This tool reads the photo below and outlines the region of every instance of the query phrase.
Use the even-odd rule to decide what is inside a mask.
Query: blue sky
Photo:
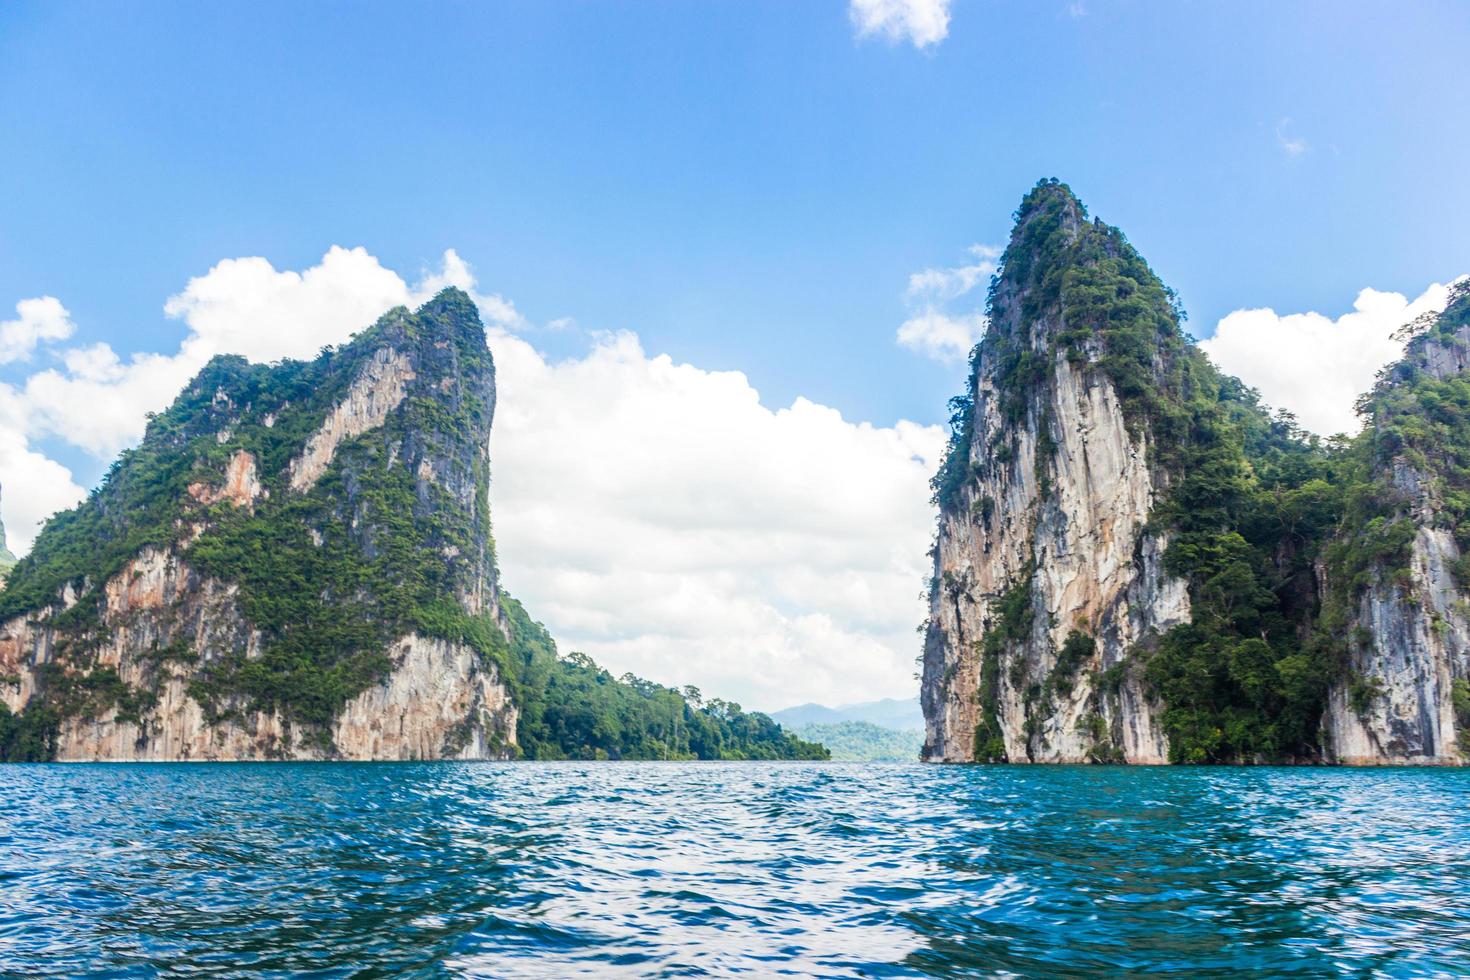
[[[909,272],[958,260],[969,243],[1002,243],[1018,196],[1041,175],[1067,179],[1096,213],[1122,226],[1185,300],[1198,333],[1241,305],[1340,312],[1364,285],[1411,292],[1470,268],[1469,128],[1459,124],[1470,89],[1470,7],[1459,3],[1168,3],[1062,3],[955,1],[948,36],[929,48],[856,37],[841,1],[422,4],[7,4],[0,12],[0,125],[6,193],[0,196],[0,302],[46,293],[66,302],[82,335],[109,339],[118,350],[167,346],[180,330],[160,315],[161,300],[224,256],[263,255],[284,269],[309,265],[331,244],[362,245],[392,267],[412,272],[452,246],[531,317],[637,330],[648,347],[712,367],[740,368],[777,404],[801,392],[867,420],[938,419],[958,374],[892,348]],[[1281,137],[1308,147],[1292,156]]]
[[[591,3],[5,3],[0,13],[0,321],[22,300],[50,296],[66,306],[72,350],[103,341],[118,355],[176,352],[195,321],[163,314],[164,302],[226,258],[262,256],[278,271],[316,267],[330,246],[359,247],[409,284],[444,268],[446,248],[471,265],[478,289],[508,299],[529,324],[527,365],[588,357],[598,331],[636,333],[642,372],[661,354],[709,373],[740,371],[772,411],[801,397],[887,431],[902,420],[933,427],[963,384],[963,367],[898,346],[894,333],[917,309],[906,289],[914,272],[965,266],[970,246],[1003,244],[1018,199],[1040,176],[1066,179],[1096,214],[1122,227],[1183,299],[1202,338],[1232,311],[1266,307],[1336,329],[1366,287],[1414,298],[1470,269],[1470,128],[1462,125],[1470,82],[1470,4],[885,0],[947,15],[942,37],[866,35],[846,0],[599,2]],[[1273,336],[1301,322],[1271,316],[1241,324],[1225,365],[1288,399],[1307,382],[1251,377],[1252,357],[1269,363]],[[78,445],[54,422],[27,432],[30,449],[60,462],[82,488],[98,479],[113,451]],[[0,365],[0,388],[67,361],[65,351],[44,347]],[[1378,333],[1406,307],[1391,301],[1382,314],[1359,308],[1358,328]],[[983,287],[950,300],[944,311],[960,317],[981,305]],[[20,475],[0,462],[9,524]],[[579,329],[544,329],[564,317]]]

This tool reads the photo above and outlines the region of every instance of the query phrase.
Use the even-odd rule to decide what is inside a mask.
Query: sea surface
[[[1470,972],[1470,772],[1437,770],[1159,769],[818,764],[439,764],[52,765],[0,767],[0,975],[32,977],[228,976],[397,977],[751,976],[896,977],[1215,975],[1247,971],[1272,976],[1464,975]]]

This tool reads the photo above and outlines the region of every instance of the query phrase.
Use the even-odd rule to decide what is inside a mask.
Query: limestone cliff
[[[1324,722],[1331,757],[1347,763],[1462,764],[1470,757],[1470,591],[1470,564],[1464,560],[1470,541],[1470,469],[1470,416],[1465,413],[1470,390],[1470,290],[1461,285],[1444,314],[1413,326],[1405,358],[1388,369],[1362,405],[1369,422],[1358,448],[1369,498],[1359,502],[1339,536],[1337,562],[1323,573],[1348,620],[1345,647],[1348,668],[1331,690]]]
[[[449,289],[415,313],[396,308],[350,343],[308,362],[260,366],[227,356],[212,360],[167,412],[152,419],[141,447],[124,454],[86,503],[50,521],[0,597],[0,693],[26,757],[129,760],[305,758],[389,759],[504,758],[514,753],[517,714],[504,673],[506,641],[488,518],[488,440],[495,402],[494,369],[475,307],[466,295]]]
[[[921,690],[927,725],[925,758],[936,761],[1461,763],[1470,757],[1470,359],[1470,289],[1460,287],[1444,315],[1412,326],[1408,353],[1362,401],[1369,426],[1351,442],[1323,441],[1262,406],[1255,392],[1215,369],[1183,332],[1177,302],[1118,230],[1092,220],[1066,186],[1047,180],[1027,195],[989,295],[987,334],[974,351],[967,394],[952,401],[952,443],[933,485],[939,514]]]
[[[1103,351],[1090,336],[1074,351],[1059,340],[1071,328],[1059,303],[1042,300],[1042,281],[1052,272],[1035,268],[1042,246],[1069,252],[1085,237],[1097,234],[1065,187],[1051,186],[1022,210],[1001,277],[993,287],[988,332],[974,359],[970,395],[959,406],[949,486],[939,488],[941,511],[921,688],[928,726],[925,757],[945,762],[985,758],[1057,762],[1118,759],[1136,762],[1165,762],[1167,745],[1138,671],[1128,669],[1127,657],[1141,642],[1190,617],[1186,584],[1161,568],[1166,538],[1147,527],[1163,478],[1149,466],[1148,432],[1130,429],[1114,382],[1095,366]]]

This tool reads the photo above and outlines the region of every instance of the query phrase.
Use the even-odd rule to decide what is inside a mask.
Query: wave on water
[[[1261,973],[1278,976],[1458,974],[1470,966],[1470,771],[1045,767],[947,767],[778,763],[470,764],[0,766],[0,975],[29,977],[322,975],[435,977],[706,976],[874,977]]]

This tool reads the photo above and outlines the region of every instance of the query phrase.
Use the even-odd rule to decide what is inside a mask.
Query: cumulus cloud
[[[261,361],[314,354],[320,346],[344,341],[392,305],[415,305],[448,284],[469,290],[486,320],[501,389],[493,440],[492,501],[504,581],[569,649],[582,649],[616,672],[631,670],[666,684],[693,684],[751,707],[774,709],[805,700],[851,701],[910,692],[926,550],[933,523],[926,484],[945,443],[942,429],[902,422],[890,428],[850,422],[834,410],[803,399],[772,410],[740,372],[710,372],[645,352],[633,334],[600,335],[582,356],[550,362],[520,335],[528,325],[509,300],[477,291],[473,271],[452,251],[413,286],[361,249],[333,249],[303,272],[279,271],[261,258],[228,259],[191,281],[164,308],[188,329],[176,353],[119,355],[106,343],[60,351],[61,365],[32,375],[20,389],[0,385],[0,481],[12,545],[24,552],[43,516],[83,496],[65,469],[29,447],[27,437],[59,437],[104,460],[141,437],[146,411],[162,409],[211,354],[230,351]],[[935,297],[966,291],[967,271],[940,270],[914,288]]]
[[[913,688],[914,627],[925,615],[917,593],[926,574],[925,553],[933,522],[925,485],[945,444],[942,429],[902,422],[891,428],[849,422],[833,409],[800,398],[786,408],[768,409],[742,373],[709,371],[645,353],[633,334],[603,336],[584,357],[551,363],[522,339],[501,335],[493,338],[502,393],[492,443],[496,533],[507,581],[565,642],[611,666],[668,682],[690,683],[768,710],[807,700],[842,702],[905,693]]]
[[[0,491],[0,501],[9,548],[16,554],[23,554],[29,550],[40,526],[51,514],[74,505],[85,496],[85,490],[75,483],[68,469],[29,447],[25,429],[25,409],[22,400],[11,387],[0,385]]]
[[[941,42],[948,34],[950,0],[850,0],[849,16],[860,38],[879,35],[894,43],[906,41],[921,49]]]
[[[952,267],[923,270],[910,275],[907,292],[909,299],[921,301],[932,305],[947,302],[968,294],[978,286],[985,284],[996,271],[1001,251],[997,246],[971,245],[967,251],[971,261]]]
[[[277,270],[261,256],[222,260],[202,276],[191,279],[183,290],[166,301],[165,313],[188,324],[190,335],[183,346],[238,354],[256,361],[313,357],[322,346],[335,343],[372,322],[387,308],[407,301],[407,290],[401,278],[361,248],[347,249],[333,246],[319,264],[301,272]]]
[[[54,297],[44,296],[23,300],[16,304],[17,319],[0,322],[0,364],[28,359],[39,344],[65,340],[76,330],[65,307]]]
[[[1356,432],[1361,425],[1352,408],[1358,396],[1371,387],[1379,369],[1403,355],[1404,340],[1394,338],[1398,329],[1422,314],[1441,311],[1448,301],[1449,285],[1433,284],[1413,301],[1400,293],[1361,289],[1350,312],[1334,319],[1314,311],[1282,315],[1269,308],[1236,310],[1218,323],[1214,335],[1200,345],[1221,368],[1260,390],[1267,404],[1293,412],[1305,428],[1325,435]]]
[[[896,339],[900,345],[947,364],[964,360],[983,334],[986,324],[985,316],[978,311],[952,312],[950,306],[972,295],[976,288],[987,283],[996,270],[1001,250],[992,246],[973,245],[968,249],[969,260],[957,266],[927,269],[911,274],[905,296],[911,314],[898,330]]]
[[[123,362],[106,342],[62,353],[64,368],[50,368],[29,376],[20,397],[27,434],[33,438],[54,437],[99,458],[109,458],[138,440],[143,434],[147,412],[162,411],[209,357],[203,348],[193,344],[174,355],[138,353]]]
[[[982,314],[973,314],[956,317],[933,311],[926,311],[911,317],[900,326],[897,335],[898,344],[942,362],[951,363],[963,360],[983,334],[987,322]]]
[[[449,284],[471,290],[487,322],[508,330],[524,327],[524,318],[502,296],[474,293],[474,276],[468,265],[452,250],[445,252],[439,269],[426,272],[413,287],[361,248],[331,247],[319,263],[302,272],[279,270],[261,256],[223,260],[164,303],[165,315],[183,322],[187,331],[177,351],[170,354],[142,352],[122,358],[106,343],[60,351],[60,364],[27,377],[21,398],[26,431],[33,437],[54,437],[104,459],[141,438],[148,412],[161,411],[212,355],[234,353],[258,362],[311,358],[324,346],[340,343],[395,305],[416,306]]]

